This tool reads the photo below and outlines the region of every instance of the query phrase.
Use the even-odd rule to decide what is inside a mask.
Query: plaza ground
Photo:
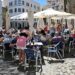
[[[50,59],[52,60],[48,60],[48,59],[49,58],[44,56],[44,63],[42,69],[43,67],[43,70],[41,74],[42,75],[75,75],[75,58],[66,58],[61,60],[53,58]],[[16,65],[13,64],[12,66],[11,62],[7,62],[2,60],[1,58],[0,60],[0,75],[40,75],[40,72],[35,73],[33,70],[33,72],[31,71],[29,72],[25,71],[27,72],[21,71],[18,70]]]

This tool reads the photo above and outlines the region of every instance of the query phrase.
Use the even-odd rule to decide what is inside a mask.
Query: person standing
[[[24,63],[25,57],[25,51],[24,51],[26,47],[27,41],[30,33],[29,32],[29,27],[25,27],[20,33],[18,38],[17,41],[17,48],[19,51],[19,62],[20,64]]]

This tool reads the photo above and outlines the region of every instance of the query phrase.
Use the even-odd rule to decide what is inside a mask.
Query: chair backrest
[[[59,42],[54,46],[58,49],[63,49],[64,47],[64,43],[60,41],[61,42]]]
[[[55,46],[55,47],[59,46],[60,42],[58,42]]]
[[[35,59],[34,52],[35,51],[29,48],[28,48],[26,49],[25,50],[25,51],[27,59],[31,59],[31,60]]]
[[[10,43],[5,43],[3,46],[4,50],[10,50],[11,52],[11,48],[10,45],[9,47]]]
[[[61,47],[61,42],[58,42],[55,46],[55,48],[60,49]]]

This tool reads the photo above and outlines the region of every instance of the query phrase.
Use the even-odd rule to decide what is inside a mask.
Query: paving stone
[[[49,61],[45,60],[45,65],[43,65],[43,71],[41,75],[70,75],[75,75],[75,58],[68,58],[63,60],[66,62],[62,63],[61,62],[57,63],[50,63],[52,64],[48,63],[48,62]],[[29,72],[27,73],[22,72],[24,73],[22,73],[18,70],[17,69],[18,66],[14,66],[9,64],[10,63],[5,62],[4,63],[2,59],[0,62],[0,75],[2,74],[5,75],[3,74],[10,75],[28,75],[29,73]],[[30,75],[36,75],[40,75],[40,73],[38,71],[37,74],[33,73],[30,73]],[[55,60],[56,62],[56,59],[52,59]],[[58,59],[57,58],[57,60],[58,60]]]

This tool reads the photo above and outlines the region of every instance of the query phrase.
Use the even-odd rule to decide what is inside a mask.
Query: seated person
[[[16,46],[16,37],[12,37],[12,33],[11,35],[10,33],[8,38],[4,38],[3,44],[4,44],[6,50],[11,50],[11,49],[15,44]]]
[[[63,37],[57,32],[56,32],[54,37],[52,38],[52,42],[53,44],[57,44],[58,42],[63,41]]]
[[[60,42],[59,48],[62,48],[63,47],[63,43],[62,43],[64,40],[62,36],[57,32],[56,32],[54,37],[52,39],[51,43],[52,45],[56,44]]]
[[[45,34],[44,30],[41,30],[40,35],[40,41],[44,44],[42,45],[47,45],[46,32]]]
[[[74,38],[75,38],[75,30],[74,28],[71,32],[71,37]]]

